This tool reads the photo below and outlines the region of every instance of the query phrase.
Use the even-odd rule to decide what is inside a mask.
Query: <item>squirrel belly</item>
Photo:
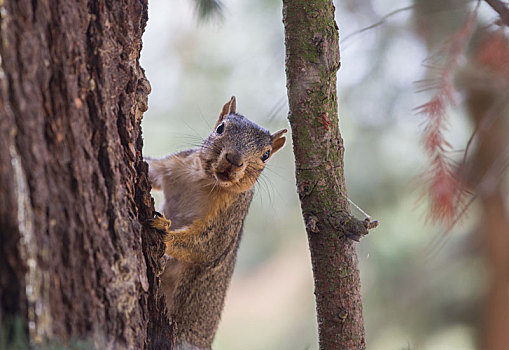
[[[223,235],[221,238],[214,237],[210,239],[205,239],[206,243],[201,243],[210,249],[215,250],[218,254],[214,260],[206,264],[183,264],[173,294],[170,314],[177,327],[176,335],[177,343],[181,340],[208,349],[211,345],[218,326],[226,294],[231,278],[241,237],[243,223],[251,201],[253,192],[247,191],[241,195],[230,207],[220,213],[223,220],[213,221],[209,233]]]
[[[226,294],[232,275],[244,223],[253,195],[253,188],[268,159],[284,145],[286,128],[273,134],[236,113],[236,102],[234,96],[224,106],[211,134],[206,138],[200,148],[181,152],[159,159],[146,158],[149,165],[149,178],[153,188],[164,192],[163,217],[158,217],[151,221],[151,226],[163,232],[168,259],[161,277],[162,287],[170,317],[177,325],[175,333],[177,349],[210,349],[220,320]]]

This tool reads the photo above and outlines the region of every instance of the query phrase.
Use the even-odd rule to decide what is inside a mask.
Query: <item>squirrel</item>
[[[253,196],[253,188],[269,158],[284,146],[286,129],[271,133],[236,112],[236,99],[233,97],[224,105],[212,132],[203,142],[200,148],[183,151],[158,159],[146,158],[149,165],[149,179],[153,189],[162,190],[164,194],[163,215],[156,215],[149,225],[163,233],[167,259],[161,278],[162,288],[171,320],[177,324],[175,333],[176,349],[210,349],[219,323],[227,290],[232,276],[244,221]]]

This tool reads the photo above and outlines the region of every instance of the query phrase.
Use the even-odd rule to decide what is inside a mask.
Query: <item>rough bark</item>
[[[358,263],[354,242],[346,236],[358,239],[367,232],[368,223],[353,218],[349,213],[343,169],[344,148],[338,125],[338,110],[336,88],[336,74],[340,64],[338,41],[338,29],[334,17],[334,6],[331,0],[283,0],[283,18],[285,32],[287,85],[290,111],[289,120],[291,125],[296,166],[296,182],[310,247],[314,275],[320,349],[365,349],[365,342]]]
[[[31,343],[60,342],[67,343],[73,339],[85,339],[101,349],[136,349],[170,347],[171,331],[158,290],[158,257],[165,250],[157,238],[141,224],[152,214],[153,206],[147,176],[147,166],[142,159],[141,117],[147,106],[147,97],[150,87],[138,62],[142,35],[147,18],[147,0],[106,1],[28,0],[5,0],[0,3],[0,277],[0,326],[9,330],[9,321],[16,317],[24,321],[26,334]]]

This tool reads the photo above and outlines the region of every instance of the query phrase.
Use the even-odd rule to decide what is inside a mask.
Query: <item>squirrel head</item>
[[[243,116],[236,113],[236,100],[234,96],[224,105],[212,132],[203,143],[200,149],[200,157],[206,174],[214,181],[215,185],[233,192],[241,193],[252,188],[270,157],[284,146],[286,139],[284,135],[288,130],[282,129],[272,134],[267,130],[252,122]]]

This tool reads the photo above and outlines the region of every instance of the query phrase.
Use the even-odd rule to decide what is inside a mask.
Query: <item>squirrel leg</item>
[[[207,256],[204,252],[199,252],[191,248],[177,247],[168,243],[166,246],[166,254],[172,257],[181,262],[193,264],[197,264],[204,263],[208,261]]]
[[[197,233],[200,232],[200,224],[194,224],[172,231],[168,231],[168,234],[164,238],[166,249],[165,253],[179,261],[190,263],[202,263],[207,261],[208,259],[206,252],[200,247],[200,243],[197,237]]]
[[[196,238],[196,233],[199,232],[203,225],[201,223],[197,222],[185,227],[175,230],[170,230],[171,221],[165,218],[164,215],[157,213],[154,218],[148,221],[149,226],[163,233],[166,247],[165,253],[179,261],[189,263],[204,263],[207,259],[206,254],[198,249],[199,243]]]

